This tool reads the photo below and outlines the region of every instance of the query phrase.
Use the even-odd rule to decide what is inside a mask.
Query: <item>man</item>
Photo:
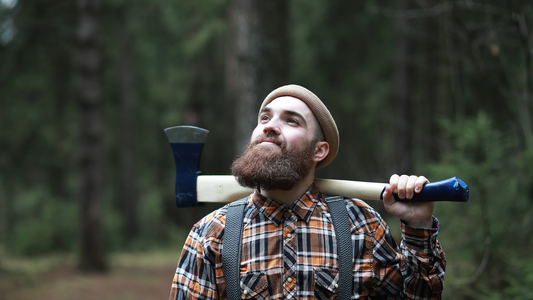
[[[258,124],[243,155],[232,164],[232,172],[240,184],[257,189],[245,203],[240,268],[241,299],[336,299],[339,266],[337,243],[333,224],[324,196],[314,183],[314,171],[327,165],[335,158],[339,144],[339,134],[332,116],[317,96],[301,86],[287,85],[276,89],[265,98],[259,113]],[[353,258],[353,272],[352,299],[440,299],[445,267],[445,255],[436,239],[440,225],[433,215],[433,203],[395,202],[393,192],[406,201],[419,192],[428,181],[425,177],[392,175],[382,198],[386,210],[402,220],[402,247],[397,246],[387,226],[378,213],[359,199],[344,199],[350,220],[352,243],[358,249]],[[172,286],[170,299],[228,299],[221,255],[227,208],[226,206],[206,216],[193,227],[185,243]]]

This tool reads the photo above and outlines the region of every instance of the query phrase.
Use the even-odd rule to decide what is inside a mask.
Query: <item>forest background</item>
[[[336,119],[341,135],[341,149],[336,161],[318,173],[317,177],[386,182],[392,173],[423,174],[435,182],[457,175],[471,187],[469,203],[436,203],[435,214],[443,224],[439,239],[448,257],[444,299],[533,299],[532,215],[533,201],[533,5],[527,0],[475,1],[411,0],[338,1],[156,0],[59,1],[45,0],[1,0],[0,5],[0,273],[3,279],[11,276],[10,259],[28,259],[53,253],[74,254],[80,270],[112,273],[113,253],[144,252],[167,248],[179,249],[192,224],[219,205],[208,205],[198,208],[176,208],[174,204],[174,161],[163,128],[179,125],[196,125],[210,130],[200,166],[203,174],[229,174],[229,165],[245,144],[256,121],[257,109],[268,92],[283,84],[296,83],[308,87],[326,103]],[[398,236],[398,221],[386,214],[378,202],[371,202],[384,216]],[[175,267],[180,250],[168,264]]]

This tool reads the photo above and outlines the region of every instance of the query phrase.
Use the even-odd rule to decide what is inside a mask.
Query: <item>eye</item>
[[[268,115],[264,114],[265,115],[261,115],[259,119],[261,122],[268,121],[270,120],[270,117]]]
[[[295,124],[295,125],[299,125],[299,121],[297,119],[293,118],[289,118],[288,121],[288,123]]]

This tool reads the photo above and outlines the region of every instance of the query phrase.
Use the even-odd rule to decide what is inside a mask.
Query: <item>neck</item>
[[[271,199],[283,204],[290,206],[306,192],[314,181],[314,172],[310,172],[310,174],[294,187],[290,190],[286,191],[284,190],[265,190],[261,189],[260,193],[264,196]]]

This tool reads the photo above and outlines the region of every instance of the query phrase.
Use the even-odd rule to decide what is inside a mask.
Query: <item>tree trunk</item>
[[[129,39],[129,34],[124,24],[119,37],[119,42],[121,49],[120,53],[118,74],[119,78],[119,86],[120,124],[120,144],[119,148],[120,162],[120,187],[124,216],[124,226],[123,230],[126,238],[130,241],[138,236],[139,232],[138,219],[138,208],[137,185],[135,167],[135,125],[133,120],[134,106],[133,69],[131,47]],[[122,24],[127,23],[123,17]]]
[[[520,33],[520,41],[524,53],[525,65],[524,67],[525,71],[525,78],[524,91],[518,95],[518,99],[519,118],[527,145],[529,146],[533,145],[533,133],[531,116],[532,112],[531,110],[533,101],[533,54],[531,50],[533,47],[533,34],[531,28],[532,21],[528,19],[528,14],[524,12],[519,13],[521,14],[517,14],[516,21],[519,33]]]
[[[417,74],[418,81],[414,88],[420,90],[421,97],[415,102],[416,109],[417,121],[414,126],[423,130],[418,130],[414,142],[414,155],[417,159],[416,163],[425,164],[429,162],[438,160],[439,148],[437,142],[438,132],[436,108],[436,103],[439,96],[438,91],[439,79],[442,59],[437,55],[440,51],[440,39],[437,38],[441,32],[439,27],[438,18],[425,18],[418,20],[417,26],[425,37],[419,41],[420,45],[420,53],[417,55],[422,58],[421,63],[418,68],[420,73]],[[438,2],[438,0],[429,0],[422,3],[424,8],[434,7]]]
[[[233,101],[235,109],[236,143],[237,150],[241,151],[249,140],[251,133],[257,122],[257,115],[260,104],[270,91],[286,83],[289,61],[289,51],[287,27],[288,6],[287,2],[282,0],[260,1],[235,0],[230,4],[229,15],[231,27],[227,52],[226,83],[227,99]]]
[[[89,271],[104,271],[108,269],[108,263],[104,243],[104,236],[101,224],[101,205],[103,174],[103,160],[102,149],[103,123],[101,109],[100,65],[101,55],[98,48],[98,26],[99,0],[78,0],[78,6],[80,20],[77,35],[79,46],[79,92],[78,99],[80,110],[81,162],[81,192],[80,199],[81,203],[80,230],[80,268]]]
[[[396,118],[395,122],[397,130],[395,146],[396,156],[396,172],[408,174],[412,172],[412,143],[413,117],[412,113],[413,107],[412,103],[413,91],[412,84],[413,78],[412,63],[411,59],[413,42],[409,34],[411,23],[409,18],[400,16],[396,20],[397,34],[396,57],[396,88],[395,92]],[[402,0],[399,2],[400,10],[407,10],[410,6],[410,0]]]

